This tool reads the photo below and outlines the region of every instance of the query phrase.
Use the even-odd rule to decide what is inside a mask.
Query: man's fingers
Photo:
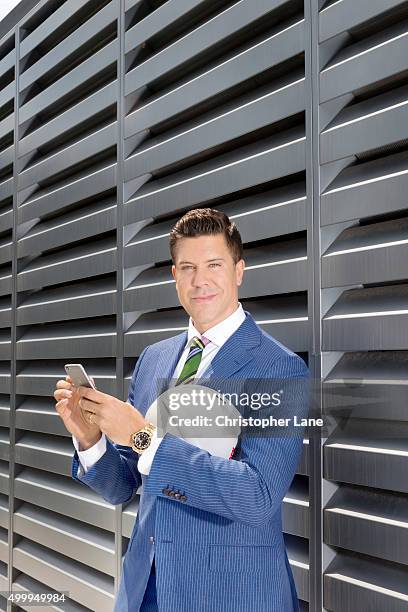
[[[72,385],[68,382],[64,380],[58,380],[56,384],[56,387],[59,388],[63,388],[70,389]]]
[[[85,410],[93,413],[99,415],[100,411],[100,405],[95,402],[92,401],[85,398],[85,397],[81,396],[79,400],[79,407],[83,410]]]
[[[95,403],[100,404],[104,402],[105,398],[103,393],[94,389],[88,387],[80,386],[78,389],[79,396],[82,398],[85,398],[90,401]]]
[[[58,401],[55,406],[56,410],[61,417],[69,417],[71,414],[71,410],[67,409],[67,404],[68,400],[67,399],[63,399],[59,401]]]
[[[58,401],[64,398],[68,399],[72,397],[72,391],[68,389],[56,389],[58,390],[54,391],[54,398]]]

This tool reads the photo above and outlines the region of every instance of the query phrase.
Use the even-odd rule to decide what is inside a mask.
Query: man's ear
[[[176,278],[176,267],[173,263],[171,267],[171,272],[174,279]]]
[[[244,270],[245,268],[245,261],[242,259],[240,259],[236,264],[237,281],[237,285],[240,286],[242,283]]]

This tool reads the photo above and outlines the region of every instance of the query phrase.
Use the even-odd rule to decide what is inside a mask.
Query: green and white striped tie
[[[209,339],[203,336],[194,336],[189,352],[180,375],[175,385],[190,383],[196,375],[202,358],[202,354],[205,347],[210,341]]]

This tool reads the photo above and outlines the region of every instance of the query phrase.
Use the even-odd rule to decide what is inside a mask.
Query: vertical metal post
[[[123,128],[124,120],[124,63],[125,7],[125,0],[118,0],[118,16],[117,25],[118,49],[117,72],[117,166],[116,182],[117,202],[117,256],[116,279],[117,296],[116,303],[116,332],[117,338],[116,361],[116,394],[118,398],[122,398],[123,392],[124,364],[124,325],[123,302],[124,272],[124,251],[123,212],[124,195],[123,184],[124,132]],[[118,591],[122,567],[122,505],[117,505],[115,511],[115,597]]]
[[[306,96],[306,138],[307,142],[306,157],[307,229],[308,279],[308,314],[311,331],[312,344],[309,356],[309,364],[312,380],[312,395],[311,416],[316,418],[320,416],[322,411],[321,378],[322,373],[321,354],[321,281],[320,258],[321,251],[320,218],[319,109],[319,41],[318,37],[319,15],[319,0],[305,0],[305,74]],[[323,473],[321,436],[318,428],[309,428],[309,463],[310,469],[309,478],[310,522],[309,545],[309,612],[321,612],[323,605],[322,556],[323,537],[322,528],[322,483]]]
[[[20,43],[19,26],[17,25],[14,31],[15,42],[14,115],[13,162],[13,193],[12,238],[12,269],[11,298],[11,324],[10,387],[9,442],[9,501],[8,524],[8,591],[11,591],[14,578],[13,563],[14,529],[14,495],[15,461],[16,401],[16,377],[17,373],[16,360],[16,347],[17,335],[16,330],[17,308],[17,250],[18,228],[18,208],[17,204],[18,192],[18,144],[19,136],[18,132],[19,88],[19,47]],[[7,610],[11,610],[15,607],[8,601]]]

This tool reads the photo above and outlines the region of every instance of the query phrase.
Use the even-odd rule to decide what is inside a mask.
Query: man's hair
[[[234,263],[236,263],[243,258],[243,248],[240,234],[234,222],[231,222],[228,216],[223,212],[210,208],[203,208],[189,211],[180,218],[171,230],[169,243],[171,256],[173,263],[175,263],[176,245],[178,240],[188,237],[194,237],[204,235],[212,235],[223,234],[233,257]]]

